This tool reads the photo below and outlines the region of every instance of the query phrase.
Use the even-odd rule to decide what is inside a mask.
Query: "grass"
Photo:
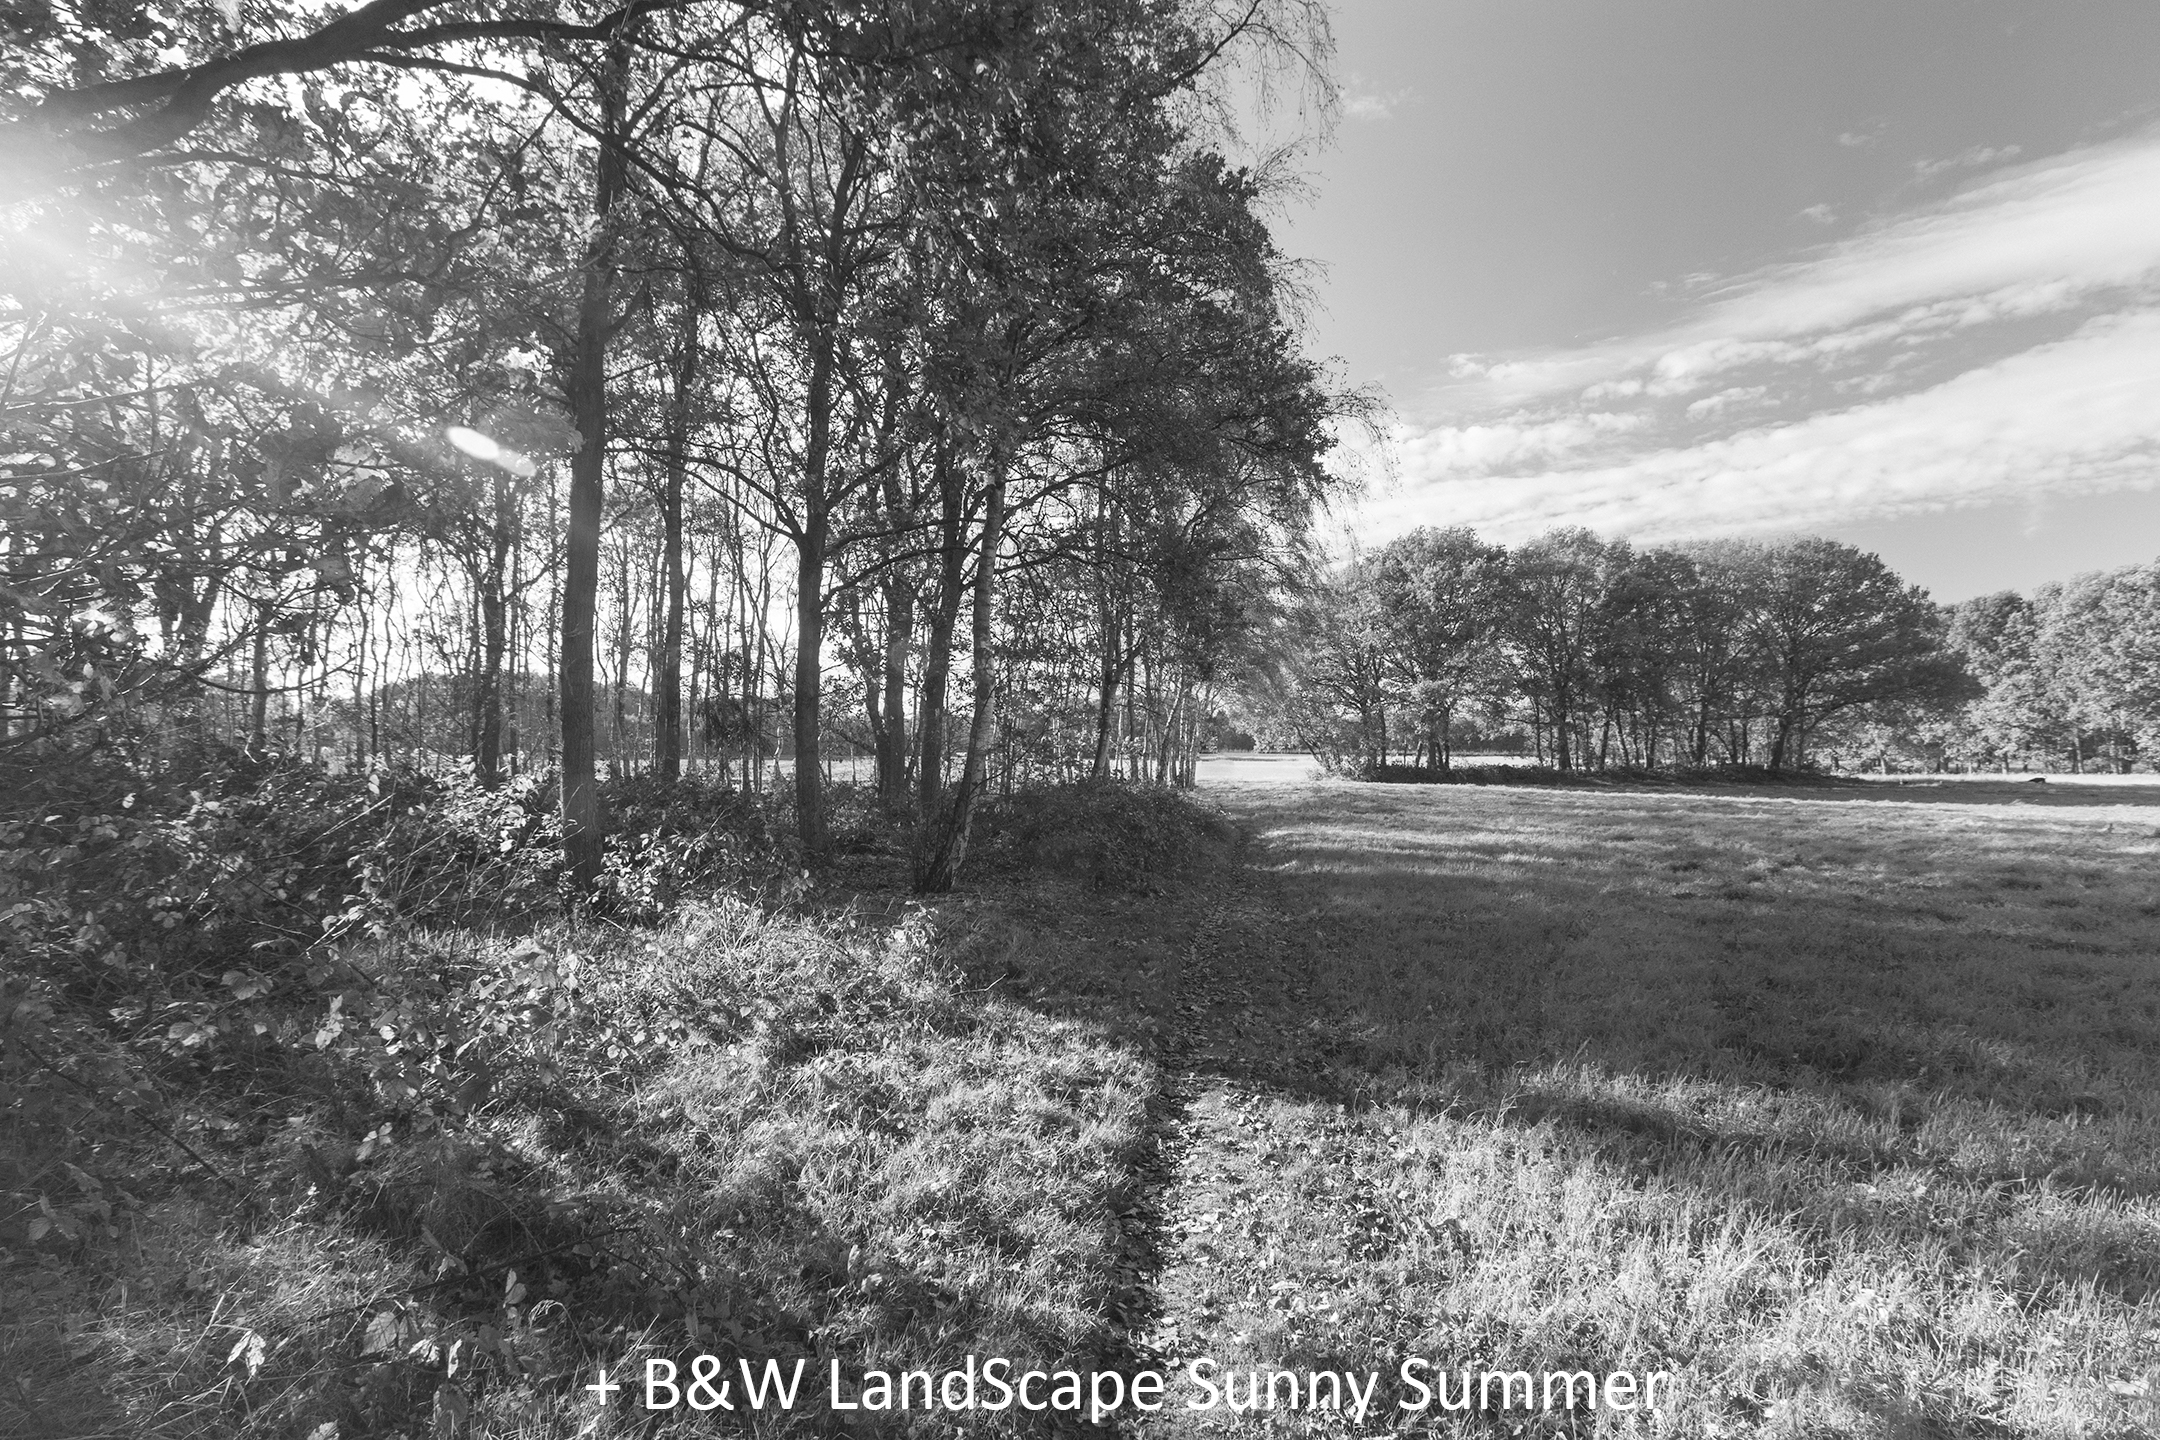
[[[66,1245],[9,1234],[0,1304],[0,1434],[11,1436],[594,1436],[705,1433],[687,1414],[647,1418],[620,1397],[605,1412],[581,1390],[602,1362],[635,1375],[646,1356],[813,1356],[858,1369],[944,1368],[972,1350],[1039,1364],[1114,1351],[1111,1313],[1131,1279],[1123,1226],[1153,1073],[1143,1056],[1083,1021],[1053,1018],[963,983],[954,959],[1000,969],[999,942],[964,915],[777,914],[723,899],[689,906],[653,932],[546,930],[521,947],[458,932],[412,940],[403,964],[496,977],[580,956],[577,1010],[529,1017],[499,1060],[495,1093],[470,1117],[431,1128],[355,1117],[352,1088],[306,1064],[199,1087],[189,1142],[245,1192],[241,1204],[197,1169],[115,1128],[88,1163],[136,1188],[108,1238]],[[806,1405],[768,1430],[837,1431],[835,1415]],[[920,1413],[882,1430],[922,1429]]]
[[[1694,1436],[2146,1436],[2160,1428],[2160,962],[2154,868],[2160,832],[2154,790],[1961,786],[1921,802],[1881,788],[1802,793],[1258,785],[1226,793],[1263,839],[1274,881],[1230,908],[1186,976],[1200,1048],[1164,1295],[1167,1346],[1243,1364],[1393,1369],[1405,1354],[1500,1368],[1669,1368],[1681,1398],[1642,1433]]]
[[[2160,790],[1966,781],[1937,787],[1235,785],[1211,791],[1258,841],[1240,870],[1221,825],[1185,807],[1113,790],[1023,798],[987,818],[977,888],[922,910],[903,901],[890,837],[869,836],[806,903],[780,909],[709,896],[652,927],[415,934],[355,957],[468,1030],[506,1016],[477,1106],[428,1126],[311,1046],[220,1045],[165,1057],[152,1076],[177,1103],[156,1112],[230,1187],[152,1128],[107,1113],[62,1156],[48,1129],[0,1133],[0,1154],[85,1215],[109,1199],[110,1227],[30,1240],[22,1216],[0,1221],[0,1436],[289,1437],[463,1435],[537,1440],[706,1433],[705,1423],[591,1400],[592,1367],[701,1351],[940,1371],[972,1352],[1038,1365],[1381,1370],[1370,1432],[1406,1428],[1395,1369],[1406,1356],[1495,1369],[1670,1370],[1678,1397],[1657,1414],[1424,1416],[1428,1434],[2140,1438],[2160,1431],[2160,895]],[[1058,1433],[1071,1417],[853,1416],[805,1406],[759,1433]],[[1222,1430],[1181,1385],[1142,1434]],[[1340,1413],[1282,1411],[1241,1422],[1250,1433],[1345,1432]],[[80,1044],[67,1065],[94,1079],[97,1030],[83,1019]]]

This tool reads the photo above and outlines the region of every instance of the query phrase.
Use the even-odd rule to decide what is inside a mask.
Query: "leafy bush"
[[[12,765],[0,783],[0,1031],[0,1152],[0,1245],[80,1245],[102,1235],[131,1201],[126,1156],[98,1158],[100,1130],[114,1125],[140,1143],[167,1143],[208,1086],[266,1094],[329,1087],[389,1124],[425,1130],[462,1121],[490,1092],[506,1015],[551,1034],[582,1019],[575,986],[550,973],[498,972],[411,941],[424,927],[524,928],[561,908],[562,872],[550,786],[529,779],[497,790],[392,769],[348,777],[214,747],[184,756],[185,779],[121,748]],[[796,886],[758,803],[708,786],[622,785],[612,803],[624,823],[608,840],[600,903],[615,920],[657,921],[685,895]],[[618,1053],[635,1042],[602,1029]]]
[[[1237,832],[1225,819],[1181,792],[1114,781],[1086,781],[1073,784],[1020,791],[987,804],[977,822],[981,860],[994,867],[1084,877],[1097,888],[1149,891],[1165,879],[1206,872],[1227,863],[1237,841]]]

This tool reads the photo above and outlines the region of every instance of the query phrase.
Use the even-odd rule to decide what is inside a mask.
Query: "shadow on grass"
[[[1269,1364],[1342,1351],[1341,1330],[1296,1329],[1270,1292],[1320,1270],[1350,1326],[1410,1344],[1513,1346],[1509,1308],[1575,1286],[1616,1310],[1632,1305],[1582,1272],[1625,1276],[1653,1232],[1590,1241],[1649,1195],[1689,1238],[1673,1262],[1716,1296],[1723,1271],[1784,1268],[1787,1288],[1703,1306],[1686,1345],[1730,1423],[1752,1425],[1787,1403],[1836,1434],[2047,1434],[2048,1386],[2071,1385],[2086,1434],[2140,1434],[2138,1381],[2101,1388],[2160,1359],[2160,1034],[2149,876],[2160,812],[2133,809],[2138,790],[2110,786],[2022,812],[1975,812],[1989,790],[1967,781],[1942,804],[1814,805],[1815,790],[1773,808],[1744,793],[1255,785],[1229,795],[1269,874],[1170,916],[1149,946],[1101,943],[1121,926],[1045,899],[1030,971],[990,976],[1056,1013],[1134,1013],[1159,1025],[1158,1051],[1196,1094],[1234,1097],[1190,1125],[1236,1177],[1198,1202],[1209,1249],[1187,1251],[1172,1308],[1220,1294],[1186,1324]],[[1491,1232],[1489,1260],[1457,1254],[1442,1202]],[[1568,1176],[1544,1216],[1510,1211],[1556,1167]],[[1570,1228],[1583,1251],[1550,1275],[1532,1258]],[[1357,1248],[1382,1230],[1413,1237],[1376,1259]],[[2066,1343],[2085,1347],[2068,1373],[2047,1358]],[[1250,1238],[1221,1235],[1231,1204]],[[1876,798],[1873,781],[1835,796]]]

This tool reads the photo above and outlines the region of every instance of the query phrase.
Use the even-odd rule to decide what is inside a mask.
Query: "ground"
[[[1672,1371],[1678,1395],[1656,1418],[1576,1415],[1574,1433],[2130,1437],[2160,1430],[2160,942],[2160,785],[2076,786],[2059,781],[1693,790],[1218,783],[1207,792],[1256,836],[1255,874],[1222,894],[1155,997],[1175,1024],[1176,1159],[1160,1189],[1165,1237],[1156,1348],[1240,1367],[1394,1372],[1412,1354],[1446,1367]],[[1428,1414],[1439,1433],[1511,1433],[1524,1415],[1451,1418]],[[1382,1380],[1379,1425],[1402,1426],[1404,1389]],[[1218,1414],[1165,1412],[1165,1434],[1219,1426]],[[1330,1423],[1282,1411],[1275,1428]]]
[[[318,1043],[175,1060],[155,1077],[178,1098],[158,1128],[118,1115],[79,1152],[77,1215],[124,1177],[102,1240],[54,1234],[0,1253],[0,1436],[652,1438],[709,1432],[708,1421],[583,1394],[598,1369],[704,1349],[941,1370],[972,1354],[1174,1375],[1169,1405],[1125,1428],[1167,1437],[1216,1433],[2141,1438],[2160,1432],[2160,786],[2150,779],[1676,786],[1378,786],[1309,780],[1302,762],[1230,761],[1202,774],[1216,827],[1157,797],[1098,794],[1011,810],[968,891],[922,909],[872,836],[812,894],[776,907],[702,901],[655,926],[410,936],[402,963],[441,967],[507,1025],[494,1088],[456,1123],[380,1125]],[[1667,1374],[1659,1408],[1452,1412],[1463,1371]],[[960,1417],[904,1414],[760,1416],[765,1433],[1098,1433],[1068,1415]],[[1184,1377],[1194,1361],[1276,1377],[1277,1409],[1237,1419]],[[1310,1400],[1379,1371],[1362,1420]],[[1431,1407],[1397,1377],[1411,1356],[1430,1361]]]

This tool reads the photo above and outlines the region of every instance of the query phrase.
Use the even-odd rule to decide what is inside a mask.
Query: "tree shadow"
[[[1449,792],[1256,786],[1238,795],[1234,812],[1260,837],[1257,872],[1235,884],[1150,902],[1088,896],[1048,883],[1018,923],[1035,927],[974,978],[1150,1046],[1177,1089],[1219,1086],[1291,1105],[1444,1117],[1586,1158],[1625,1186],[1651,1181],[1684,1191],[1708,1216],[1762,1212],[1771,1194],[1820,1245],[1861,1245],[1893,1258],[1923,1247],[1951,1272],[2035,1306],[2080,1301],[2144,1308],[2160,1293],[2160,1243],[2140,1216],[2160,1188],[2160,1009],[2149,999],[2151,907],[2142,890],[2144,815],[2091,817],[2081,829],[1941,826],[1909,805],[1764,807],[1747,795],[1705,812],[1700,799],[1484,790],[1467,806]],[[1877,1386],[1841,1398],[1880,1434],[2013,1433],[1993,1421]]]

